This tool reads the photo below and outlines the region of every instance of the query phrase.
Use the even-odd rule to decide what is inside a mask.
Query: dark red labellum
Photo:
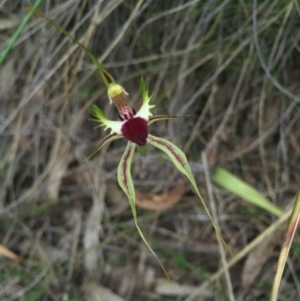
[[[144,146],[146,144],[146,140],[148,136],[148,125],[146,120],[140,117],[135,117],[137,118],[131,118],[123,124],[121,131],[124,137],[128,140],[135,143],[140,146]]]

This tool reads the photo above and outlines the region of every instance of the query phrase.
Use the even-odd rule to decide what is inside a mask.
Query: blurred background
[[[85,300],[90,301],[161,300],[268,300],[285,227],[284,223],[246,252],[247,247],[278,220],[275,215],[248,202],[214,183],[213,176],[217,168],[222,167],[258,191],[271,202],[283,210],[292,203],[300,184],[300,110],[299,1],[213,0],[168,1],[138,0],[73,0],[15,1],[0,0],[0,49],[2,53],[0,71],[0,255],[0,300]],[[156,105],[153,113],[183,116],[175,120],[158,122],[150,126],[150,132],[173,142],[185,152],[203,197],[218,222],[222,235],[234,254],[245,251],[244,255],[229,264],[231,257],[219,244],[213,227],[193,189],[162,152],[149,146],[147,157],[134,156],[132,172],[137,192],[137,215],[141,229],[169,273],[172,283],[168,281],[136,230],[128,201],[118,185],[116,171],[126,143],[123,139],[113,142],[88,161],[83,161],[107,133],[89,120],[88,105],[97,104],[109,118],[118,120],[117,110],[109,103],[104,85],[96,68],[80,48],[52,26],[34,15],[26,21],[23,29],[4,59],[3,50],[11,41],[21,23],[28,14],[24,8],[38,4],[39,9],[71,33],[91,51],[129,94],[128,101],[133,108],[140,109],[139,81],[142,75],[149,81],[150,93],[155,92],[152,102]],[[296,235],[282,282],[280,300],[300,300],[300,240]]]

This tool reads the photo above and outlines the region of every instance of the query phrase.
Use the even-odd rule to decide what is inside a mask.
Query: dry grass
[[[126,143],[120,139],[87,162],[83,161],[104,135],[103,129],[94,130],[86,107],[95,102],[112,118],[117,118],[117,112],[109,103],[99,75],[84,53],[65,37],[40,19],[31,18],[0,70],[0,244],[24,259],[20,263],[0,257],[0,300],[104,300],[198,300],[268,300],[284,228],[275,217],[212,185],[208,174],[217,166],[224,167],[263,193],[283,210],[289,205],[299,188],[300,178],[299,39],[299,20],[300,6],[297,1],[258,1],[253,20],[255,2],[243,0],[139,1],[128,0],[80,1],[76,0],[58,1],[43,1],[40,9],[82,41],[125,88],[130,94],[130,103],[138,109],[140,102],[138,87],[141,74],[150,81],[150,90],[155,92],[156,113],[189,116],[175,121],[156,123],[150,128],[153,133],[169,139],[185,150],[205,200],[210,201],[224,237],[235,254],[243,254],[238,258],[231,259],[219,249],[214,231],[191,188],[187,185],[182,200],[163,213],[144,210],[138,211],[140,225],[174,282],[167,283],[161,270],[141,240],[135,229],[130,208],[116,181],[116,168]],[[147,158],[142,158],[136,153],[133,165],[133,176],[138,191],[157,193],[169,190],[182,178],[161,153],[149,147]],[[299,236],[295,242],[282,283],[280,300],[298,300],[300,296]],[[24,1],[9,1],[1,0],[0,39],[2,48],[13,34],[24,13]],[[270,245],[247,249],[253,239],[272,237]],[[261,269],[254,281],[248,276]]]

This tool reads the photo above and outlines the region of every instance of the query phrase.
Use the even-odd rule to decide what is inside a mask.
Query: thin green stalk
[[[12,37],[10,39],[7,45],[0,55],[0,65],[2,64],[9,53],[14,44],[29,21],[33,13],[32,12],[28,12],[25,17],[14,33]],[[36,0],[33,6],[34,10],[35,9],[41,4],[42,0]]]
[[[110,75],[98,61],[90,51],[88,48],[87,48],[80,42],[71,34],[66,30],[59,25],[52,19],[48,17],[40,11],[35,9],[32,7],[27,7],[25,11],[29,11],[33,13],[39,17],[42,18],[51,25],[66,36],[72,41],[85,51],[85,53],[89,56],[91,60],[97,67],[103,80],[104,84],[108,87],[110,83],[115,83],[115,82],[114,78]]]

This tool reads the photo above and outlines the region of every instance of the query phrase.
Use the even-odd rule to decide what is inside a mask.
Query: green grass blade
[[[292,244],[295,233],[297,230],[300,218],[300,191],[299,191],[296,197],[296,198],[291,215],[286,233],[285,238],[285,240],[282,246],[278,261],[277,268],[273,284],[270,301],[275,301],[277,300],[280,284],[285,266],[291,245]]]
[[[14,44],[29,21],[32,15],[32,12],[30,12],[26,14],[26,15],[19,26],[10,39],[7,45],[1,53],[0,56],[0,65],[2,64],[9,53]],[[42,0],[36,0],[33,6],[33,9],[35,9],[41,4]]]
[[[67,31],[59,25],[52,19],[48,17],[40,11],[35,9],[34,7],[28,7],[25,9],[31,13],[33,13],[44,20],[55,28],[66,36],[73,42],[79,46],[80,48],[84,50],[86,54],[90,57],[91,61],[95,64],[107,88],[110,83],[115,83],[114,79],[105,69],[94,56],[90,51],[88,48],[87,48],[75,38]]]
[[[184,174],[189,180],[200,200],[215,229],[216,233],[229,253],[232,255],[232,253],[230,249],[224,240],[210,213],[208,208],[201,195],[198,189],[197,185],[186,157],[184,153],[175,145],[169,141],[165,139],[153,136],[154,135],[149,135],[147,141],[147,142],[151,144],[165,153],[170,159],[178,170]]]
[[[145,238],[139,226],[138,226],[136,209],[135,202],[135,191],[133,182],[131,174],[131,167],[133,155],[135,150],[136,144],[128,142],[127,146],[118,166],[118,181],[120,186],[126,195],[129,201],[134,219],[135,225],[140,235],[144,242],[159,264],[167,277],[170,281],[170,278],[166,270],[157,256]]]
[[[227,190],[237,195],[256,206],[260,207],[277,216],[280,216],[284,213],[281,209],[273,204],[258,191],[226,170],[221,168],[217,168],[212,176],[212,180],[217,184]]]

